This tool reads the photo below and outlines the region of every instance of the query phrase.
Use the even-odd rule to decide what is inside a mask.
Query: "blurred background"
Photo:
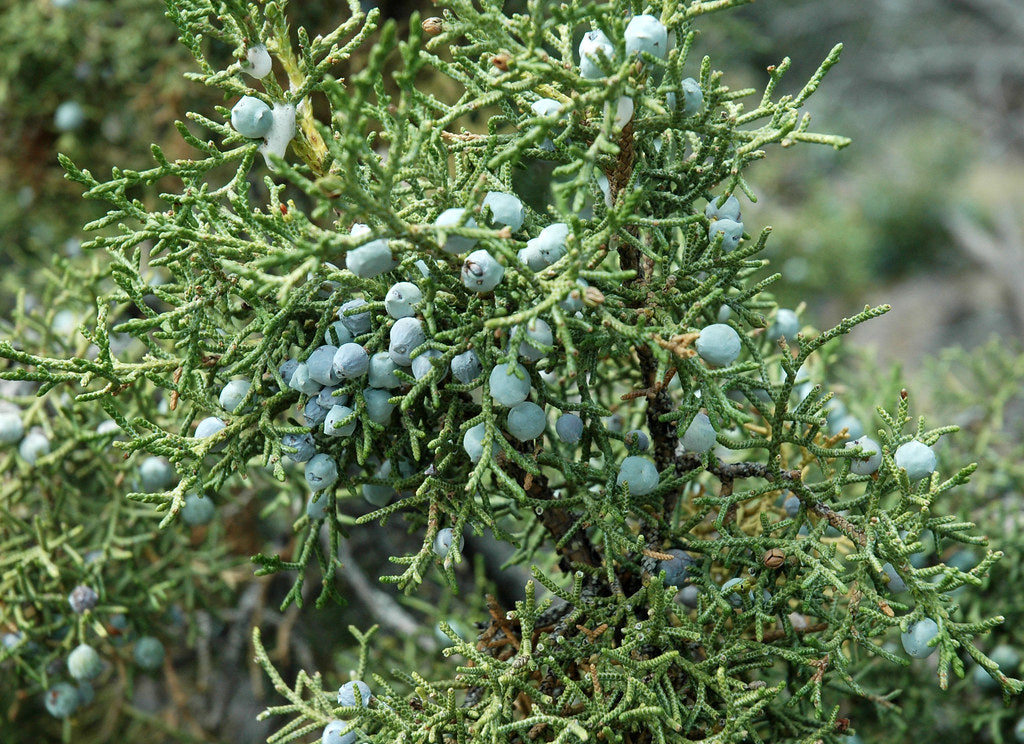
[[[805,304],[803,322],[824,329],[868,305],[889,302],[893,312],[855,330],[851,365],[887,380],[893,363],[902,367],[902,382],[920,395],[912,413],[934,409],[937,424],[955,419],[971,431],[999,416],[995,435],[959,445],[967,452],[945,453],[962,464],[971,458],[1016,463],[1024,417],[1019,387],[1024,368],[1004,350],[1019,348],[1024,329],[1024,4],[1017,0],[931,0],[861,0],[857,3],[795,0],[752,5],[703,19],[696,60],[706,52],[731,88],[764,88],[767,68],[788,54],[793,63],[780,91],[795,94],[836,42],[846,45],[841,60],[809,103],[814,130],[851,136],[853,144],[839,152],[811,145],[775,152],[746,172],[760,203],[743,206],[748,226],[774,225],[767,255],[784,278],[772,288],[784,308]],[[23,290],[29,303],[56,255],[75,259],[88,236],[81,227],[105,213],[105,205],[82,199],[80,187],[65,180],[56,158],[59,151],[102,178],[113,167],[144,169],[152,163],[150,143],[159,144],[170,159],[192,155],[173,125],[189,111],[209,111],[230,101],[182,77],[196,68],[158,2],[147,0],[2,0],[0,9],[0,250],[5,266],[0,281],[0,316],[6,316]],[[384,622],[391,634],[378,647],[389,660],[440,661],[444,638],[407,632],[423,617],[456,617],[448,592],[398,600],[349,560],[344,590],[353,604],[312,617],[306,612],[274,615],[275,593],[258,597],[259,617],[278,628],[276,659],[286,669],[334,668],[336,678],[358,665],[357,649],[341,650],[315,629]],[[253,721],[271,690],[248,661],[242,634],[230,650],[239,670],[247,669],[253,685],[237,685],[239,671],[225,670],[206,694],[216,702],[194,702],[202,730],[240,741],[262,741],[270,727]],[[976,517],[980,498],[992,523],[1016,529],[1021,471],[1016,464],[1012,473],[986,479],[950,508]],[[347,12],[336,3],[301,2],[289,7],[292,23],[316,33],[333,28]],[[902,700],[922,723],[968,742],[978,733],[924,698]],[[1013,723],[995,699],[970,698],[991,716],[980,740],[997,742]],[[372,555],[396,533],[370,525],[353,533],[350,555]],[[380,2],[382,13],[404,25],[412,11],[439,12],[430,2]],[[135,706],[156,713],[167,690],[145,679],[136,688]],[[985,400],[968,407],[962,396],[1010,381],[1011,392],[990,409]],[[501,560],[480,540],[468,544],[476,572]],[[1009,554],[1001,581],[1017,579],[1023,550],[1004,545]],[[1014,598],[1006,616],[1024,618],[1024,599]],[[512,601],[499,581],[494,589],[506,606]],[[505,9],[522,13],[526,4],[510,0]],[[253,615],[240,604],[241,624]],[[506,586],[523,586],[517,575]],[[230,49],[219,50],[228,65]]]

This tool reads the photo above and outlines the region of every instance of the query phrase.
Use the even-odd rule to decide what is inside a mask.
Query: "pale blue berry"
[[[646,433],[639,429],[633,429],[625,435],[624,440],[627,445],[639,451],[646,451],[650,446],[650,439]]]
[[[705,208],[705,215],[711,222],[727,219],[739,223],[741,212],[740,202],[735,195],[731,195],[719,206],[720,197],[717,197],[712,199]]]
[[[695,344],[697,352],[707,363],[720,367],[727,366],[735,362],[740,353],[742,346],[739,334],[728,324],[716,323],[703,328],[700,332]]]
[[[489,208],[492,214],[492,219],[494,223],[506,226],[513,232],[519,230],[525,219],[525,209],[519,198],[513,195],[500,192],[488,191],[483,201],[483,206]]]
[[[337,385],[332,387],[325,387],[319,391],[316,397],[316,401],[319,406],[328,410],[335,405],[347,405],[349,402],[349,395],[345,394],[337,395],[340,389]]]
[[[549,265],[542,254],[536,238],[528,241],[526,246],[518,251],[517,256],[518,260],[532,271],[537,272],[545,268]]]
[[[186,495],[183,507],[181,509],[180,513],[184,521],[191,526],[199,526],[207,524],[211,522],[215,514],[215,506],[209,497],[204,497],[194,493],[190,493]]]
[[[103,669],[103,663],[99,655],[94,648],[87,644],[80,644],[69,653],[67,660],[68,673],[76,680],[89,680],[99,676]]]
[[[681,439],[684,449],[691,452],[707,452],[716,444],[717,434],[707,414],[703,412],[698,412],[688,426]]]
[[[528,247],[531,243],[535,244],[545,262],[549,265],[553,264],[567,254],[566,242],[569,234],[569,226],[565,223],[554,223],[542,229],[539,235],[534,239],[528,242]]]
[[[287,148],[295,133],[296,109],[295,104],[289,103],[275,102],[272,109],[273,119],[270,129],[264,137],[263,143],[258,147],[269,169],[274,170],[277,166],[270,157],[284,158]]]
[[[634,55],[644,52],[648,53],[660,59],[664,59],[668,50],[668,38],[667,29],[658,18],[652,15],[645,14],[633,17],[628,24],[624,34],[627,54]]]
[[[65,718],[70,717],[79,704],[79,697],[76,688],[69,683],[59,682],[44,693],[44,704],[47,711],[51,716],[58,718]]]
[[[415,315],[416,307],[422,302],[422,292],[416,285],[410,282],[402,281],[391,286],[385,296],[384,303],[386,312],[393,318],[398,319]]]
[[[721,591],[729,603],[734,607],[741,607],[743,602],[742,597],[738,592],[733,590],[744,582],[744,578],[737,577],[724,582],[721,587]]]
[[[834,436],[838,435],[846,429],[846,439],[855,439],[861,437],[864,433],[863,426],[858,418],[849,414],[840,417],[833,422],[830,426],[830,433]]]
[[[340,380],[333,367],[333,361],[338,348],[333,345],[326,344],[316,348],[305,362],[310,379],[324,386],[336,385]]]
[[[371,695],[371,691],[367,684],[359,680],[347,682],[338,689],[337,700],[339,706],[348,707],[368,707]]]
[[[483,442],[486,432],[486,427],[484,423],[480,423],[468,429],[463,436],[463,446],[471,462],[475,463],[479,462],[483,454]],[[493,457],[500,451],[500,447],[496,442],[492,441],[491,446]]]
[[[721,247],[723,251],[729,252],[735,249],[741,240],[744,228],[743,223],[725,218],[712,221],[709,226],[708,233],[708,239],[713,245],[721,235]]]
[[[388,353],[395,364],[405,367],[411,366],[411,356],[414,350],[420,346],[425,340],[425,334],[420,320],[414,317],[404,317],[395,321],[391,329]]]
[[[886,583],[889,591],[894,594],[898,594],[907,591],[908,588],[905,582],[890,562],[886,562],[882,567],[883,571],[887,579]]]
[[[133,651],[133,657],[135,662],[140,668],[151,671],[158,669],[162,666],[165,654],[165,650],[161,641],[154,637],[150,636],[142,636],[136,642]]]
[[[575,280],[577,286],[571,289],[569,293],[564,299],[559,302],[559,307],[568,313],[574,313],[582,310],[584,293],[589,285],[582,277]]]
[[[268,133],[273,123],[273,114],[269,105],[256,97],[244,96],[232,108],[230,116],[232,125],[238,133],[247,138],[262,138]]]
[[[299,363],[288,382],[289,388],[308,395],[314,395],[319,392],[322,385],[310,377],[308,365],[304,363]]]
[[[601,30],[596,30],[585,33],[579,45],[580,65],[580,75],[586,79],[602,79],[605,75],[599,60],[601,54],[608,60],[614,63],[615,57],[614,46],[605,34]]]
[[[913,440],[898,447],[895,453],[895,463],[897,467],[906,470],[908,478],[912,482],[919,480],[929,475],[935,470],[937,463],[936,455],[930,447],[919,441]]]
[[[583,432],[584,426],[582,419],[576,413],[564,413],[556,420],[555,427],[556,433],[560,440],[569,444],[575,444],[581,437]]]
[[[531,104],[531,110],[537,116],[553,116],[557,115],[561,112],[562,104],[556,100],[548,98],[541,98]]]
[[[290,387],[290,381],[298,367],[299,361],[294,358],[290,358],[281,364],[278,371],[285,384]]]
[[[94,608],[98,601],[98,594],[91,587],[84,585],[77,585],[70,593],[68,599],[69,604],[75,613],[81,614]]]
[[[388,422],[396,405],[390,402],[392,395],[388,390],[373,388],[367,388],[363,390],[363,396],[365,407],[367,417],[372,421],[382,425]]]
[[[351,379],[359,377],[367,373],[369,366],[369,355],[362,346],[353,342],[339,346],[333,360],[333,366],[336,373],[341,379]]]
[[[40,457],[47,455],[50,451],[50,443],[48,438],[42,431],[30,431],[21,441],[19,445],[19,455],[27,462],[34,465]]]
[[[914,658],[926,658],[936,651],[937,646],[928,646],[929,642],[938,636],[939,631],[937,623],[928,617],[909,625],[907,631],[901,634],[901,642],[907,654]]]
[[[371,327],[371,320],[369,311],[357,312],[352,311],[369,304],[361,298],[357,298],[343,303],[339,309],[337,314],[342,323],[347,327],[350,332],[356,336],[369,332]]]
[[[504,267],[489,253],[485,250],[478,250],[469,254],[463,262],[461,273],[462,283],[466,288],[476,292],[483,293],[492,291],[502,280],[504,273]]]
[[[325,341],[327,344],[339,347],[342,345],[353,341],[354,336],[341,319],[332,323],[325,332]]]
[[[682,588],[677,596],[678,600],[684,605],[690,608],[695,608],[698,606],[698,602],[700,591],[696,585],[691,584]]]
[[[863,436],[845,444],[847,449],[859,447],[863,450],[863,456],[851,458],[851,472],[856,475],[870,475],[877,471],[882,461],[881,448],[876,441],[868,437]]]
[[[283,435],[281,441],[282,448],[287,456],[295,462],[306,462],[316,454],[315,444],[312,435],[308,433],[298,434],[291,433]],[[289,450],[295,450],[291,453]]]
[[[211,416],[200,421],[195,431],[195,438],[199,439],[214,436],[223,430],[226,426],[224,421],[217,417]]]
[[[450,366],[453,375],[461,384],[469,384],[474,380],[482,373],[483,369],[482,365],[475,351],[471,349],[452,358]]]
[[[444,252],[454,255],[464,253],[472,249],[477,243],[478,239],[449,234],[441,248]],[[451,208],[443,211],[434,222],[436,226],[444,228],[452,228],[459,224],[462,220],[466,210],[462,208]],[[465,222],[464,227],[469,228],[476,228],[478,223],[470,216]]]
[[[427,349],[412,359],[411,367],[413,376],[416,380],[420,380],[427,376],[435,366],[432,360],[438,359],[442,356],[441,352],[435,349]],[[439,366],[439,381],[444,379],[447,374],[448,370],[447,366]]]
[[[553,343],[553,333],[548,323],[540,318],[533,318],[526,324],[526,336],[529,341],[523,341],[519,346],[518,353],[524,360],[537,361],[547,354],[547,350],[537,347],[551,347]],[[514,335],[517,327],[513,327],[512,334]]]
[[[84,110],[78,102],[74,101],[63,101],[56,109],[54,113],[54,125],[56,129],[63,132],[72,131],[77,129],[84,125],[86,119]]]
[[[692,116],[700,111],[703,105],[704,100],[702,90],[698,82],[692,78],[686,78],[681,81],[680,89],[682,93],[682,105],[681,114],[685,117]],[[674,97],[670,107],[675,108],[675,102]],[[739,212],[737,207],[736,217],[734,219],[738,219]]]
[[[174,481],[174,469],[166,459],[161,457],[148,457],[140,463],[138,471],[142,490],[150,493],[161,491],[168,487]]]
[[[659,560],[655,568],[655,573],[665,572],[664,586],[670,586],[683,587],[689,579],[689,569],[696,563],[692,557],[684,551],[679,549],[671,549],[664,552],[674,557],[669,560]]]
[[[235,413],[239,408],[249,392],[252,384],[247,380],[239,379],[237,380],[232,380],[225,384],[219,395],[219,404],[229,413]]]
[[[328,723],[323,732],[321,739],[321,744],[355,744],[357,738],[357,734],[354,730],[347,733],[342,733],[345,729],[349,727],[349,723],[344,721],[336,720]]]
[[[766,334],[770,341],[775,341],[783,337],[789,342],[793,342],[800,329],[800,322],[795,312],[788,309],[781,308],[777,310],[775,318],[768,328]]]
[[[531,388],[531,380],[525,367],[517,363],[497,364],[491,371],[489,378],[489,391],[494,402],[507,407],[511,407],[526,400]]]
[[[397,264],[393,256],[387,239],[376,239],[357,247],[348,250],[345,257],[347,269],[359,278],[372,278],[393,269]],[[353,226],[350,234],[355,237],[368,235],[373,231],[366,224],[357,223]]]
[[[336,462],[328,455],[320,453],[315,455],[305,464],[305,478],[312,491],[326,490],[335,484],[338,478],[338,471]]]
[[[387,484],[381,485],[366,483],[362,485],[362,494],[364,499],[371,504],[380,507],[385,506],[396,493],[394,488]],[[390,477],[392,469],[390,460],[385,460],[377,470],[374,477],[379,480],[386,480]]]
[[[369,360],[368,379],[370,387],[386,389],[396,389],[404,383],[394,373],[401,367],[392,360],[390,353],[381,351],[374,354]]]
[[[354,410],[348,406],[342,405],[334,405],[327,413],[323,422],[323,431],[326,436],[350,436],[355,430],[357,421],[354,416],[350,421],[343,424],[342,422],[354,414]]]
[[[318,521],[325,519],[327,515],[327,510],[330,504],[330,497],[329,493],[321,491],[312,493],[306,505],[306,514],[311,520]]]
[[[261,79],[271,72],[272,64],[272,60],[267,48],[264,44],[258,44],[247,49],[246,55],[248,66],[243,66],[242,71],[256,79]]]
[[[0,414],[0,444],[11,444],[21,440],[24,433],[24,429],[20,414],[12,412],[6,411]]]
[[[329,409],[318,404],[318,396],[309,399],[303,407],[303,418],[305,426],[311,429],[315,429],[323,423],[327,416]]]
[[[433,546],[433,552],[440,558],[444,558],[448,556],[454,541],[454,534],[452,528],[443,528],[436,534]],[[465,542],[464,538],[460,533],[459,538],[459,551],[462,551]]]
[[[512,407],[507,415],[506,430],[514,437],[520,441],[529,441],[542,435],[546,425],[546,416],[543,408],[534,403],[527,400]]]
[[[620,465],[617,481],[617,485],[628,485],[632,496],[642,496],[651,493],[657,486],[659,482],[659,475],[655,464],[646,457],[638,456],[627,456]]]

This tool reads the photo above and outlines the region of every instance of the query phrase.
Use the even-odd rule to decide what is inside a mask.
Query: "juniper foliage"
[[[318,672],[285,682],[255,634],[256,656],[287,703],[267,710],[285,721],[271,742],[303,741],[341,715],[373,741],[843,742],[859,723],[840,716],[844,701],[859,697],[886,713],[891,688],[863,685],[860,670],[873,658],[898,667],[911,661],[886,643],[925,617],[937,622],[938,686],[964,674],[964,657],[992,666],[973,641],[1002,621],[987,614],[964,617],[950,591],[980,584],[1001,553],[988,551],[974,567],[912,562],[927,536],[979,547],[986,539],[945,507],[976,466],[952,463],[913,483],[893,459],[898,447],[914,439],[930,447],[957,430],[913,417],[906,390],[878,401],[867,430],[882,448],[878,472],[855,476],[850,461],[868,453],[845,445],[854,422],[839,415],[824,372],[839,336],[888,309],[869,306],[830,329],[771,340],[767,329],[777,309],[762,252],[771,228],[747,229],[735,248],[709,224],[708,213],[757,197],[744,172],[774,145],[846,145],[844,137],[813,132],[805,104],[839,56],[838,45],[794,94],[779,93],[789,60],[770,67],[764,91],[728,88],[713,59],[692,56],[698,27],[740,0],[528,3],[526,13],[505,16],[498,3],[453,0],[440,18],[413,21],[406,37],[352,0],[349,20],[325,36],[289,28],[285,5],[177,0],[167,10],[200,69],[188,77],[234,99],[253,95],[296,124],[286,151],[238,135],[226,107],[188,114],[176,127],[197,155],[172,161],[154,146],[154,167],[100,178],[62,157],[69,177],[110,210],[90,225],[93,262],[86,269],[58,262],[62,282],[92,303],[77,340],[55,351],[45,322],[33,340],[23,311],[0,352],[11,363],[2,376],[38,385],[25,420],[47,426],[54,449],[31,470],[73,485],[50,496],[54,513],[81,526],[61,539],[85,537],[121,559],[146,548],[126,516],[159,517],[159,535],[172,535],[189,492],[228,500],[240,478],[250,478],[272,495],[261,516],[298,513],[291,554],[255,553],[256,572],[290,577],[284,605],[300,604],[311,565],[322,575],[317,608],[337,599],[338,550],[350,529],[400,520],[422,537],[418,549],[390,557],[397,571],[379,578],[409,593],[436,577],[454,592],[464,549],[456,539],[438,556],[434,541],[443,527],[509,543],[532,575],[514,608],[475,598],[479,635],[466,641],[446,623],[450,656],[463,660],[446,680],[372,667],[373,633],[354,630],[361,649],[358,677],[374,680],[369,707],[341,710]],[[23,562],[4,577],[5,617],[42,639],[61,621],[70,573],[97,585],[100,605],[76,619],[69,648],[110,631],[92,620],[141,588],[103,584],[104,569],[74,555],[69,572],[46,564],[53,545],[40,550],[46,593]],[[350,434],[328,437],[309,402],[321,395],[280,370],[289,359],[305,363],[340,321],[370,359],[432,356],[417,374],[404,366],[338,380]],[[32,479],[11,480],[3,518],[13,555],[23,559],[30,534],[43,546],[57,527],[32,514]],[[307,489],[284,437],[309,433],[341,477],[298,512],[294,497]],[[116,422],[125,458],[165,457],[177,472],[172,486],[152,494],[125,482],[129,466],[107,460],[112,431],[94,428],[106,417]],[[423,343],[397,353],[384,296],[399,280],[417,284]],[[505,367],[547,415],[543,433],[524,442],[508,434]],[[626,54],[626,24],[642,11],[661,19],[672,41],[666,57]],[[700,331],[715,322],[729,325],[741,340],[740,358],[716,368],[695,353]],[[491,193],[513,194],[523,171],[540,163],[551,169],[518,222],[502,215]],[[596,57],[600,79],[581,78],[577,44],[591,29],[605,32],[614,52]],[[519,253],[553,224],[566,236],[534,267]],[[714,428],[714,448],[687,452],[681,440],[701,412]],[[578,442],[562,441],[553,424],[559,413],[575,413],[585,424]],[[273,58],[270,76],[247,76],[248,51],[261,43]],[[220,408],[219,391],[232,379],[251,384],[237,409]],[[481,366],[466,382],[449,373],[453,360],[472,349]],[[626,457],[642,457],[658,474],[654,484],[619,469]],[[666,583],[673,548],[690,557],[682,587]],[[19,668],[50,690],[56,675],[19,654]],[[79,476],[95,458],[102,500],[89,500]],[[471,288],[490,260],[500,266],[500,281],[488,292]],[[210,45],[230,46],[237,62],[222,70],[209,62]],[[196,437],[196,424],[214,415],[225,423],[213,436]],[[370,492],[376,509],[353,519],[355,500]],[[538,318],[551,326],[551,341],[527,334]],[[440,213],[463,208],[457,222],[436,224]],[[16,603],[33,608],[33,619],[6,612]],[[367,322],[341,307],[358,298]],[[997,674],[1007,695],[1022,683]],[[356,268],[372,254],[380,269]],[[47,640],[50,660],[64,647]]]

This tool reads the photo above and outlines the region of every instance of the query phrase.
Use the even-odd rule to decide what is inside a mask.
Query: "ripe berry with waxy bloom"
[[[916,440],[911,440],[897,448],[894,456],[896,467],[906,470],[908,478],[912,482],[919,480],[929,475],[935,470],[937,459],[933,450],[928,446]]]
[[[502,280],[504,273],[504,268],[491,254],[484,250],[477,250],[467,256],[462,265],[461,274],[462,283],[468,289],[481,293],[492,291]]]
[[[701,358],[710,364],[720,367],[727,366],[735,362],[741,351],[742,345],[739,335],[732,327],[726,324],[718,323],[704,327],[700,332],[695,344],[697,352]]]
[[[621,463],[617,479],[617,485],[628,485],[632,496],[641,496],[651,493],[657,486],[659,482],[659,474],[654,463],[646,457],[638,456],[627,456]]]

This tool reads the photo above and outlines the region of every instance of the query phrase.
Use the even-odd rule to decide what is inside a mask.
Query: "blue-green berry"
[[[706,362],[715,366],[722,367],[732,364],[739,356],[742,346],[739,334],[730,325],[717,323],[705,327],[700,332],[695,344],[697,352]]]
[[[528,340],[521,343],[518,350],[519,356],[530,361],[536,361],[542,358],[548,351],[542,347],[551,347],[554,341],[552,331],[548,323],[540,318],[533,318],[526,324],[526,336]],[[512,328],[513,336],[517,327]]]
[[[482,365],[475,351],[471,349],[452,358],[450,365],[453,377],[463,384],[469,384],[478,377],[482,373],[483,369]]]
[[[68,673],[76,680],[92,680],[103,672],[103,663],[99,655],[93,647],[87,644],[80,644],[69,653],[67,660]]]
[[[69,683],[61,682],[56,684],[44,693],[44,705],[49,714],[57,718],[66,718],[72,715],[79,704],[80,699],[76,688]]]
[[[698,82],[692,78],[686,78],[681,81],[680,89],[682,93],[682,103],[681,114],[685,117],[689,117],[694,115],[699,112],[703,105],[704,99],[702,90]],[[674,94],[669,107],[675,108],[676,100]],[[739,212],[737,207],[736,215],[733,219],[739,219]]]
[[[353,312],[355,310],[368,304],[363,298],[357,298],[343,303],[337,312],[338,317],[353,335],[356,336],[369,332],[371,328],[371,319],[369,311]]]
[[[887,579],[886,583],[889,591],[894,594],[898,594],[907,591],[908,588],[905,582],[890,562],[886,562],[882,567],[884,573]]]
[[[477,243],[478,239],[449,234],[441,248],[444,252],[454,255],[464,253],[472,249]],[[437,227],[448,228],[457,226],[462,220],[466,210],[462,208],[451,208],[443,211],[434,222]],[[463,225],[467,228],[476,228],[478,223],[470,216]]]
[[[315,399],[318,405],[328,410],[335,405],[347,405],[349,402],[349,394],[343,394],[337,395],[340,389],[339,385],[338,386],[325,387],[319,391]]]
[[[390,340],[388,352],[392,360],[397,364],[403,367],[409,367],[411,363],[411,356],[414,350],[420,346],[425,340],[425,333],[420,320],[414,317],[404,317],[395,321],[390,332]]]
[[[860,447],[864,454],[850,460],[852,473],[856,475],[871,475],[877,471],[882,461],[881,449],[878,443],[869,437],[863,436],[846,443],[846,448],[850,449]]]
[[[784,500],[782,505],[784,510],[788,517],[794,518],[798,515],[801,505],[800,499],[795,494],[789,494]]]
[[[215,506],[209,497],[201,496],[195,493],[190,493],[185,496],[184,504],[180,511],[182,519],[190,526],[199,526],[208,524],[212,521],[215,514]]]
[[[0,414],[0,444],[11,444],[21,440],[24,433],[24,429],[20,414],[6,411]]]
[[[583,307],[583,298],[586,290],[589,285],[587,281],[578,277],[575,281],[577,286],[571,289],[567,296],[559,302],[559,307],[568,313],[573,313],[581,311]]]
[[[323,431],[325,435],[333,437],[345,437],[350,436],[355,432],[357,422],[353,414],[356,412],[351,408],[344,405],[334,405],[327,413],[323,422]],[[347,423],[341,423],[346,419],[351,418]]]
[[[907,631],[901,634],[901,642],[907,654],[914,658],[926,658],[936,651],[937,646],[928,646],[929,642],[938,636],[939,631],[937,623],[928,617],[909,625]]]
[[[526,400],[531,390],[531,379],[525,367],[518,363],[497,364],[491,371],[489,378],[489,391],[494,402],[507,407],[511,407]]]
[[[329,409],[319,404],[318,400],[318,396],[309,399],[303,407],[303,419],[306,426],[311,429],[316,429],[324,422],[327,416]]]
[[[264,44],[257,44],[248,48],[246,52],[247,65],[242,67],[242,71],[256,79],[261,79],[271,72],[272,64],[272,58]]]
[[[795,312],[788,309],[781,308],[777,310],[774,320],[769,326],[766,333],[769,340],[774,341],[784,337],[788,342],[793,342],[800,329],[800,324],[799,319]]]
[[[337,699],[338,705],[345,707],[368,707],[371,695],[371,691],[367,684],[359,680],[344,683],[338,690]]]
[[[238,379],[227,382],[221,390],[218,400],[220,404],[227,412],[232,414],[237,412],[250,390],[251,384],[248,380]]]
[[[142,636],[136,642],[133,651],[133,657],[135,662],[140,668],[151,671],[158,669],[162,666],[164,658],[165,652],[164,646],[160,640],[151,636]]]
[[[483,454],[483,441],[486,434],[486,427],[484,423],[480,423],[468,429],[463,436],[463,446],[471,462],[475,463],[479,462]],[[496,456],[500,450],[500,446],[494,441],[491,442],[492,456]]]
[[[327,510],[330,504],[330,494],[324,491],[319,491],[311,494],[306,506],[306,514],[311,520],[318,521],[325,519],[327,515]]]
[[[383,238],[370,241],[358,247],[348,250],[345,257],[346,268],[359,278],[372,278],[393,269],[397,264],[392,254],[388,240]],[[356,222],[351,231],[351,236],[358,237],[369,234],[373,231],[366,225]]]
[[[34,465],[40,458],[46,455],[50,452],[50,443],[48,437],[43,432],[34,430],[28,433],[21,441],[19,445],[19,455],[27,462]]]
[[[743,583],[744,579],[740,577],[736,577],[729,580],[722,584],[721,591],[729,603],[734,607],[741,607],[743,602],[742,596],[737,592],[733,590]]]
[[[909,481],[913,482],[930,475],[936,469],[937,461],[935,453],[929,446],[916,440],[912,440],[898,447],[894,456],[896,467],[906,470]]]
[[[681,438],[681,442],[685,450],[692,452],[706,452],[714,446],[717,440],[717,433],[712,424],[708,415],[701,411],[696,414]]]
[[[335,484],[338,478],[338,471],[336,462],[329,455],[321,453],[314,455],[305,465],[305,476],[307,483],[313,491],[326,490]]]
[[[294,358],[290,358],[281,364],[278,370],[279,373],[286,386],[290,387],[290,381],[298,367],[299,361]]]
[[[624,33],[627,55],[634,55],[644,52],[648,53],[660,59],[664,59],[668,50],[668,37],[667,28],[653,15],[645,14],[634,16],[629,22]]]
[[[162,457],[148,457],[140,463],[138,470],[141,488],[144,492],[152,493],[164,490],[173,482],[175,474],[174,470],[169,461]]]
[[[231,123],[235,130],[244,137],[251,138],[262,138],[269,132],[273,122],[273,114],[269,105],[257,98],[250,96],[244,96],[235,104],[230,113]]]
[[[322,734],[321,740],[321,744],[354,744],[357,739],[357,734],[354,730],[347,733],[343,733],[350,725],[347,721],[334,720],[327,724]]]
[[[568,444],[573,444],[579,441],[582,435],[584,428],[583,420],[575,413],[564,413],[556,420],[555,427],[556,433],[560,440]]]
[[[840,434],[845,430],[846,432],[845,437],[848,439],[856,439],[864,435],[863,425],[857,417],[850,413],[835,420],[830,426],[830,432],[834,437]]]
[[[491,292],[501,281],[504,274],[504,267],[488,252],[482,249],[470,253],[463,262],[461,273],[462,284],[468,289],[479,293]]]
[[[452,528],[442,528],[437,534],[433,543],[433,551],[435,555],[441,558],[447,557],[450,551],[454,541],[454,533]],[[465,542],[464,538],[460,533],[459,538],[459,551],[462,551]]]
[[[396,404],[389,402],[393,394],[386,389],[368,388],[363,389],[363,396],[365,407],[367,417],[372,421],[382,425],[388,423]]]
[[[381,351],[374,354],[369,360],[368,375],[368,382],[370,387],[386,389],[396,389],[404,383],[394,374],[400,368],[388,352]]]
[[[422,379],[428,375],[435,366],[432,360],[438,359],[442,356],[441,352],[435,349],[427,349],[416,356],[412,361],[411,367],[413,376],[417,381]],[[440,373],[439,378],[443,380],[447,374],[448,370],[447,366],[439,366]]]
[[[741,207],[738,198],[734,195],[730,195],[719,206],[720,197],[715,197],[709,202],[705,208],[705,215],[711,222],[727,219],[738,223],[741,222]]]
[[[98,594],[91,587],[84,585],[77,585],[70,593],[68,598],[69,604],[75,613],[81,614],[94,608],[98,601]]]
[[[352,342],[339,347],[333,358],[333,369],[340,379],[354,379],[367,373],[369,366],[369,356],[365,349],[359,344]]]
[[[316,453],[316,449],[314,440],[312,435],[308,433],[298,434],[283,434],[281,441],[282,449],[287,457],[296,462],[308,462]]]
[[[650,446],[650,439],[646,433],[639,429],[634,429],[627,432],[624,438],[624,442],[630,447],[634,448],[639,451],[646,451]]]
[[[723,251],[729,252],[735,249],[742,238],[744,228],[743,223],[733,220],[725,218],[712,221],[709,226],[708,233],[708,241],[713,244],[721,237],[721,247]]]
[[[339,347],[354,340],[354,336],[341,319],[332,323],[327,329],[324,337],[327,344]]]
[[[500,192],[488,191],[483,201],[483,206],[491,210],[493,224],[494,223],[506,226],[513,232],[519,230],[525,219],[525,209],[519,198],[514,195]]]
[[[299,363],[296,367],[288,383],[290,388],[307,395],[314,395],[319,392],[322,385],[310,376],[308,365],[305,363]]]
[[[380,507],[385,506],[396,493],[394,488],[387,484],[381,485],[366,483],[362,486],[362,494],[364,499],[371,504]],[[386,480],[390,477],[392,470],[392,466],[390,460],[385,460],[377,470],[374,477],[379,480]]]
[[[338,347],[328,344],[317,346],[305,362],[310,379],[324,386],[336,385],[340,380],[333,366],[333,361]]]
[[[670,549],[665,552],[674,558],[666,560],[659,560],[655,568],[655,573],[665,571],[665,586],[683,587],[687,582],[690,576],[689,569],[695,565],[696,561],[684,551],[679,549]]]
[[[596,30],[585,33],[579,45],[580,65],[580,75],[586,79],[599,79],[606,76],[599,60],[601,54],[611,62],[615,62],[615,51],[613,45],[603,31]]]
[[[386,312],[393,318],[398,319],[415,315],[417,306],[422,302],[422,292],[414,283],[403,281],[391,286],[385,296],[384,302]]]
[[[617,485],[628,485],[631,496],[642,496],[651,493],[657,486],[659,482],[659,474],[654,463],[646,457],[632,455],[625,457],[620,466],[617,478]]]
[[[81,127],[85,123],[86,119],[85,113],[81,105],[76,101],[63,101],[56,109],[54,113],[54,125],[57,130],[64,132],[73,131]]]
[[[520,441],[529,441],[542,435],[546,425],[546,416],[543,408],[530,401],[525,401],[512,407],[507,416],[506,429],[512,436]]]
[[[569,226],[565,223],[554,223],[542,229],[537,238],[530,240],[527,245],[535,244],[545,262],[550,265],[555,263],[567,254],[566,242],[569,234]]]
[[[536,238],[528,241],[526,246],[518,251],[517,256],[518,260],[533,272],[538,272],[545,268],[549,265],[543,256]]]

